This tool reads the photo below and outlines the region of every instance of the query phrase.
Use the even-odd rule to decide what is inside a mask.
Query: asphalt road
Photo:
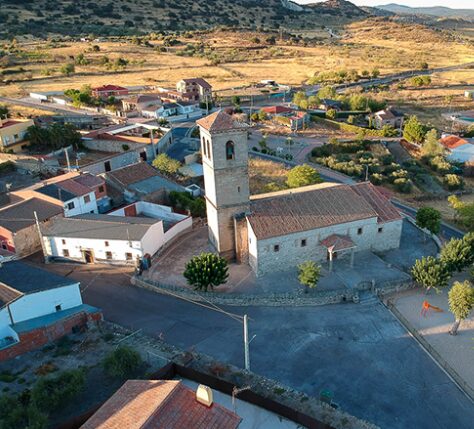
[[[452,238],[461,238],[465,235],[463,232],[443,222],[442,221],[440,235],[444,238],[448,240]],[[403,212],[407,214],[413,218],[416,218],[417,209],[403,204],[400,202],[392,199],[392,203]]]
[[[309,308],[273,307],[227,308],[240,315],[247,313],[250,318],[250,336],[257,335],[250,347],[251,365],[253,371],[275,379],[317,397],[322,389],[330,389],[342,409],[387,429],[470,429],[474,420],[474,406],[456,387],[381,304],[345,304]],[[158,337],[184,349],[194,349],[239,366],[243,366],[242,325],[228,316],[181,300],[130,286],[129,279],[115,268],[79,267],[69,275],[81,281],[85,302],[103,309],[105,318],[134,330],[140,329],[148,335]],[[52,265],[50,269],[66,273],[72,268]]]

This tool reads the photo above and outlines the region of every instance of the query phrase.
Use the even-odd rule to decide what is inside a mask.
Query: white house
[[[69,179],[63,181],[49,184],[34,190],[37,191],[36,192],[46,196],[63,202],[64,206],[64,216],[68,217],[86,213],[98,213],[98,209],[96,197],[94,190],[81,184],[73,179]]]
[[[87,321],[89,315],[98,314],[98,309],[83,304],[78,282],[49,272],[19,261],[11,261],[2,264],[0,268],[0,361],[11,358],[30,350],[40,347],[50,341],[70,332],[73,326],[78,326]]]
[[[109,215],[89,214],[66,218],[58,218],[42,229],[47,257],[69,259],[89,263],[135,264],[147,255],[153,255],[169,241],[182,232],[189,230],[192,226],[192,218],[182,215],[172,213],[170,209],[166,207],[144,202],[136,202]]]

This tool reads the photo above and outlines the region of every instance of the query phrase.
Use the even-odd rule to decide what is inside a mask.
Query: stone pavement
[[[426,295],[424,290],[417,289],[401,293],[390,299],[395,307],[408,321],[473,390],[474,388],[474,314],[461,323],[457,336],[452,336],[447,333],[455,320],[449,309],[447,294],[448,290],[444,290],[440,293],[431,292]],[[430,309],[425,318],[420,313],[422,304],[426,299],[430,304],[444,310],[439,312]],[[456,275],[453,280],[463,281],[468,278],[467,274]]]

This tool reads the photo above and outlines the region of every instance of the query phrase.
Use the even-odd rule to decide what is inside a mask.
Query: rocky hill
[[[244,28],[289,29],[309,29],[327,25],[340,25],[369,16],[367,12],[344,0],[329,0],[325,2],[301,6],[288,0],[145,0],[139,2],[132,0],[101,1],[79,0],[73,2],[67,0],[0,0],[0,37],[10,37],[22,34],[31,34],[44,37],[56,34],[79,35],[93,34],[98,35],[126,35],[173,30],[191,30],[211,28],[218,26],[236,26]]]
[[[454,9],[446,7],[439,6],[431,7],[411,7],[393,3],[385,5],[376,6],[376,8],[398,14],[409,15],[424,15],[440,17],[453,18],[463,18],[474,19],[474,9]]]

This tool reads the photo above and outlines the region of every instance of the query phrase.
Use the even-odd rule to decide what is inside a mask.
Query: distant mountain
[[[446,7],[441,6],[427,7],[412,7],[391,3],[391,4],[376,6],[377,9],[388,11],[396,14],[409,15],[426,15],[440,17],[455,18],[474,19],[474,9],[453,9]]]
[[[59,34],[77,35],[81,34],[110,35],[126,35],[149,32],[195,30],[212,28],[218,26],[230,26],[255,29],[259,28],[274,29],[284,28],[291,29],[310,29],[325,26],[345,24],[371,16],[365,11],[346,0],[329,0],[321,3],[306,5],[300,5],[290,0],[146,0],[139,2],[135,0],[94,1],[86,0],[0,0],[0,38],[10,38],[19,34],[32,34],[40,36]]]

